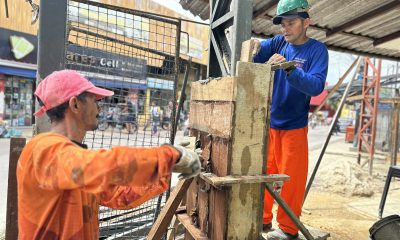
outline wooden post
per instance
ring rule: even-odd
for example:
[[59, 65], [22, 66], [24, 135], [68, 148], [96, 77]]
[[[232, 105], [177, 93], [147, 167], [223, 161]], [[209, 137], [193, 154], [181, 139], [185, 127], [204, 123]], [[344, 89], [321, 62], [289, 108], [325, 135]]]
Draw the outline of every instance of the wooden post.
[[394, 102], [392, 106], [393, 106], [392, 121], [391, 141], [391, 165], [397, 165], [397, 160], [398, 142], [399, 116], [399, 104], [398, 102]]
[[5, 240], [13, 240], [18, 239], [18, 210], [17, 187], [17, 179], [16, 175], [17, 163], [23, 149], [26, 143], [26, 138], [11, 138], [10, 143], [9, 167], [8, 176], [8, 181], [7, 204], [6, 227]]

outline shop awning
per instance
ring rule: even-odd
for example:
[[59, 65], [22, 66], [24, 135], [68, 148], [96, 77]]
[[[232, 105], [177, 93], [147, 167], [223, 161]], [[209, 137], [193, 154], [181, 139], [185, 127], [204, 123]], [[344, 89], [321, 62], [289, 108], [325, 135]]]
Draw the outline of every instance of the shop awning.
[[89, 79], [94, 85], [103, 87], [112, 88], [117, 88], [136, 89], [146, 89], [147, 87], [147, 85], [145, 84], [135, 83], [120, 81], [115, 81], [104, 80], [92, 78], [89, 77]]
[[17, 76], [34, 79], [36, 79], [36, 70], [31, 70], [27, 69], [17, 68], [5, 66], [0, 66], [0, 74]]
[[319, 106], [323, 101], [326, 97], [328, 93], [326, 93], [328, 92], [324, 89], [322, 93], [319, 95], [311, 98], [310, 105], [315, 106]]
[[149, 88], [160, 89], [169, 90], [173, 90], [174, 88], [174, 82], [169, 80], [154, 78], [148, 77], [147, 80], [147, 85]]

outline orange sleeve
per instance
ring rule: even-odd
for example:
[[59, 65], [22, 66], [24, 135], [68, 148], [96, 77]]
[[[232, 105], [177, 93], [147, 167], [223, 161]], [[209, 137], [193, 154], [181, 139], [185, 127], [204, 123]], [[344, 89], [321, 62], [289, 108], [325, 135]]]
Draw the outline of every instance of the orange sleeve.
[[166, 185], [156, 184], [146, 184], [141, 187], [131, 186], [133, 187], [118, 186], [114, 186], [110, 185], [108, 190], [96, 195], [101, 206], [102, 205], [115, 209], [130, 209], [136, 207], [160, 194], [168, 189], [168, 182]]
[[[68, 141], [53, 141], [51, 138], [46, 140], [42, 139], [42, 144], [38, 143], [33, 152], [34, 173], [42, 189], [75, 189], [79, 188], [84, 191], [96, 194], [105, 205], [112, 206], [128, 207], [129, 203], [136, 202], [140, 203], [146, 201], [139, 199], [150, 198], [167, 189], [171, 175], [172, 168], [174, 164], [179, 158], [180, 153], [172, 147], [164, 146], [153, 148], [115, 147], [109, 150], [89, 150], [81, 148]], [[128, 187], [115, 187], [117, 186], [130, 186]]]

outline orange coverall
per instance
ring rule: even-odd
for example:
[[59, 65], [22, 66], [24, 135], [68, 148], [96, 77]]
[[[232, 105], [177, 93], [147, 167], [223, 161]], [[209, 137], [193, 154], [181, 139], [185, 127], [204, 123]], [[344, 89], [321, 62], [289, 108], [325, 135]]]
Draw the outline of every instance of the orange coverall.
[[[268, 147], [267, 174], [285, 174], [290, 176], [290, 180], [285, 182], [281, 190], [281, 196], [291, 208], [295, 215], [299, 217], [301, 213], [301, 210], [304, 197], [308, 171], [308, 141], [307, 139], [308, 127], [307, 127], [297, 129], [285, 130], [270, 129]], [[298, 229], [284, 211], [284, 210], [279, 207], [277, 213], [277, 220], [279, 223], [279, 228], [288, 233], [292, 234], [296, 234]], [[263, 224], [271, 223], [273, 217], [272, 210], [274, 200], [270, 194], [265, 190], [264, 199]]]
[[90, 240], [99, 238], [99, 229], [98, 214], [99, 204], [116, 209], [126, 209], [133, 208], [167, 190], [173, 165], [180, 157], [180, 153], [174, 148], [167, 146], [162, 146], [158, 148], [145, 148], [115, 147], [110, 150], [89, 150], [77, 145], [64, 136], [53, 133], [43, 133], [33, 138], [25, 147], [20, 157], [17, 168], [18, 192], [18, 215], [19, 239], [47, 239], [81, 239]]

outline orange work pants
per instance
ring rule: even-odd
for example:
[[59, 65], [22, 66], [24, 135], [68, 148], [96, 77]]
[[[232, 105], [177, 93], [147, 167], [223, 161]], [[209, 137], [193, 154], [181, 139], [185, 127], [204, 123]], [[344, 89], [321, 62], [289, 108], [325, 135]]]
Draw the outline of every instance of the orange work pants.
[[[290, 176], [290, 180], [285, 182], [281, 190], [281, 196], [295, 214], [300, 217], [308, 171], [308, 143], [307, 139], [308, 127], [290, 130], [282, 130], [270, 129], [269, 134], [267, 168], [267, 174], [285, 174]], [[278, 206], [277, 221], [279, 224], [279, 228], [288, 233], [293, 234], [297, 233], [298, 229], [284, 211]], [[272, 209], [274, 200], [270, 194], [265, 190], [264, 199], [263, 222], [265, 224], [271, 223], [273, 218]]]

